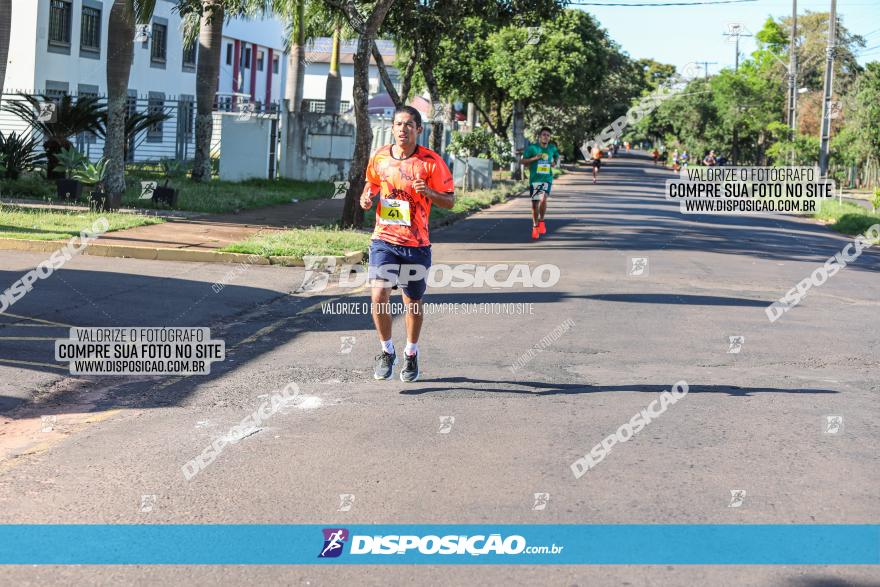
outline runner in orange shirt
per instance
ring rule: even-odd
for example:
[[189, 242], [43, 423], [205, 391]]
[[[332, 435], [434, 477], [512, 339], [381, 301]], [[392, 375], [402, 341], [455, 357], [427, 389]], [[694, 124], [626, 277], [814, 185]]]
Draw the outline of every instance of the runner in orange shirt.
[[593, 184], [597, 183], [598, 175], [599, 171], [601, 167], [601, 160], [604, 154], [602, 149], [598, 145], [594, 145], [591, 151], [592, 166]]
[[416, 141], [422, 130], [421, 114], [412, 106], [401, 106], [394, 112], [393, 122], [394, 144], [381, 147], [374, 152], [367, 167], [365, 187], [359, 202], [364, 210], [371, 208], [374, 197], [379, 196], [375, 228], [372, 236], [369, 258], [369, 273], [372, 289], [372, 316], [383, 350], [375, 359], [374, 379], [390, 379], [398, 360], [392, 339], [392, 320], [389, 305], [391, 286], [400, 284], [406, 311], [405, 316], [407, 343], [404, 352], [405, 364], [399, 375], [403, 382], [413, 382], [419, 379], [418, 342], [423, 321], [422, 298], [426, 289], [427, 273], [431, 264], [431, 247], [429, 239], [429, 217], [432, 204], [446, 209], [454, 206], [453, 177], [445, 162], [437, 153], [418, 145]]

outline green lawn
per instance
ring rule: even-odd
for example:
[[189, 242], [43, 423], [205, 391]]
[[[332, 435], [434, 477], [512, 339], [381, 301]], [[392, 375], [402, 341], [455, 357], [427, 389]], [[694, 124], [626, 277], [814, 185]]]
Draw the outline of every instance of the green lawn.
[[144, 225], [161, 223], [164, 219], [131, 214], [83, 212], [71, 212], [9, 206], [1, 206], [0, 211], [0, 238], [10, 238], [28, 240], [66, 240], [73, 236], [78, 236], [82, 230], [91, 230], [93, 223], [100, 217], [106, 218], [110, 225], [110, 231], [119, 230]]
[[341, 255], [362, 250], [365, 254], [369, 247], [370, 234], [362, 231], [327, 228], [308, 228], [282, 231], [266, 231], [248, 239], [229, 245], [220, 250], [231, 252], [269, 256], [288, 256], [302, 258], [307, 255]]
[[[175, 209], [190, 211], [212, 213], [220, 213], [278, 204], [290, 203], [294, 198], [300, 201], [318, 198], [330, 198], [333, 194], [333, 184], [329, 182], [308, 182], [280, 178], [275, 180], [261, 179], [253, 179], [240, 182], [231, 182], [214, 179], [205, 183], [194, 182], [187, 177], [170, 181], [168, 186], [179, 190], [178, 203]], [[127, 172], [127, 188], [123, 196], [123, 205], [127, 207], [146, 208], [157, 208], [151, 199], [140, 200], [141, 181], [158, 181], [160, 186], [164, 185], [164, 179], [159, 171], [141, 167]]]
[[820, 203], [819, 210], [815, 217], [830, 223], [829, 226], [833, 229], [844, 234], [853, 235], [864, 233], [871, 226], [880, 223], [880, 211], [873, 213], [869, 210], [859, 205], [847, 202], [839, 203], [835, 200], [826, 200]]
[[[205, 183], [195, 183], [187, 177], [170, 181], [168, 186], [179, 189], [177, 210], [211, 213], [220, 213], [290, 202], [295, 198], [301, 201], [318, 198], [331, 198], [334, 190], [332, 182], [309, 182], [286, 179], [269, 180], [263, 179], [254, 179], [241, 182], [231, 182], [215, 179]], [[55, 182], [47, 180], [37, 174], [26, 174], [17, 180], [0, 179], [0, 193], [5, 198], [21, 198], [54, 201], [56, 194]], [[154, 209], [158, 207], [151, 199], [140, 200], [141, 181], [158, 181], [160, 186], [164, 185], [164, 178], [158, 165], [141, 164], [128, 167], [126, 175], [127, 188], [123, 196], [123, 206], [131, 208]], [[89, 188], [84, 187], [82, 204], [87, 204]]]

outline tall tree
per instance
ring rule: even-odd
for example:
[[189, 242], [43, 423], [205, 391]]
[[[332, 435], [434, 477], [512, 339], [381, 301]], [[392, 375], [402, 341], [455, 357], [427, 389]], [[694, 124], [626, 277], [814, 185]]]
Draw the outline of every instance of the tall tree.
[[104, 156], [108, 161], [106, 169], [105, 188], [108, 194], [108, 201], [118, 201], [125, 188], [124, 166], [125, 138], [125, 123], [128, 107], [128, 85], [133, 56], [133, 47], [136, 23], [143, 24], [149, 23], [155, 7], [156, 0], [114, 0], [109, 17], [106, 73], [107, 81], [107, 122], [104, 149]]
[[339, 113], [341, 100], [342, 87], [342, 83], [339, 71], [340, 63], [340, 50], [342, 31], [342, 22], [336, 22], [334, 26], [330, 64], [325, 89], [325, 107], [324, 111], [335, 114]]
[[356, 132], [354, 153], [349, 173], [349, 188], [346, 195], [341, 223], [344, 227], [361, 226], [363, 222], [363, 212], [359, 204], [359, 198], [364, 188], [366, 168], [369, 160], [372, 137], [368, 112], [370, 59], [375, 39], [378, 31], [395, 0], [376, 0], [370, 3], [370, 8], [367, 16], [361, 15], [355, 0], [324, 0], [330, 5], [342, 11], [351, 27], [359, 33], [357, 49], [354, 58], [354, 83], [353, 94]]
[[11, 33], [12, 7], [11, 0], [0, 0], [0, 95], [2, 95], [5, 83], [5, 78], [8, 60], [9, 48]]
[[289, 0], [283, 10], [286, 12], [289, 20], [291, 33], [288, 51], [288, 69], [285, 92], [285, 96], [288, 100], [289, 111], [294, 112], [300, 111], [304, 92], [304, 79], [306, 66], [305, 59], [306, 27], [306, 19], [305, 12], [306, 4], [305, 0]]
[[220, 67], [223, 22], [226, 8], [221, 0], [202, 0], [198, 42], [199, 42], [196, 81], [195, 153], [191, 176], [194, 181], [207, 181], [211, 179], [212, 171], [210, 148], [213, 131], [213, 111]]
[[[391, 35], [410, 60], [404, 69], [404, 85], [409, 91], [409, 82], [412, 78], [412, 69], [418, 68], [438, 115], [432, 116], [431, 148], [437, 151], [441, 149], [444, 132], [444, 118], [448, 124], [451, 118], [449, 108], [442, 107], [442, 102], [458, 93], [459, 85], [445, 85], [437, 71], [443, 59], [458, 59], [460, 55], [446, 55], [441, 53], [441, 44], [446, 40], [454, 38], [462, 40], [467, 36], [467, 31], [463, 36], [462, 23], [467, 18], [477, 19], [485, 25], [485, 33], [516, 22], [524, 26], [549, 22], [557, 16], [564, 2], [560, 0], [401, 0], [393, 9], [383, 30]], [[470, 36], [469, 41], [478, 41], [478, 37]]]
[[197, 67], [196, 98], [196, 121], [194, 162], [191, 175], [193, 180], [198, 182], [211, 180], [212, 171], [210, 149], [213, 131], [213, 112], [220, 68], [224, 19], [230, 17], [251, 18], [268, 14], [274, 11], [280, 14], [287, 10], [288, 4], [291, 0], [177, 0], [177, 8], [184, 20], [184, 35], [186, 40], [198, 38], [199, 48]]

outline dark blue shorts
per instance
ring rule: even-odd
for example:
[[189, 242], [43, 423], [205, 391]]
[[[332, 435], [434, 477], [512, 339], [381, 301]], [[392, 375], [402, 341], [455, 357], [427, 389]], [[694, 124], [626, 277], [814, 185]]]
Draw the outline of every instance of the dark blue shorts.
[[[427, 273], [431, 265], [431, 246], [415, 247], [395, 245], [382, 240], [374, 239], [371, 243], [369, 251], [369, 270], [368, 275], [370, 280], [380, 279], [400, 285], [405, 295], [412, 300], [421, 300], [427, 288]], [[403, 268], [403, 276], [400, 275]]]

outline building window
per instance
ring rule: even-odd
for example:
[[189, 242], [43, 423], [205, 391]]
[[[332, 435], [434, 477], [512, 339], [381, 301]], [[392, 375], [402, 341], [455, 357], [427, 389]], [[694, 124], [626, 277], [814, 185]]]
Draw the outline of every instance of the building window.
[[178, 111], [179, 123], [186, 138], [190, 138], [193, 136], [195, 112], [194, 96], [188, 95], [181, 95], [180, 99], [178, 102]]
[[193, 42], [189, 48], [184, 45], [183, 52], [183, 68], [186, 70], [194, 70], [196, 66], [196, 60], [198, 45], [196, 42]]
[[50, 6], [49, 29], [49, 41], [50, 45], [57, 45], [69, 47], [71, 35], [71, 25], [72, 5], [69, 0], [50, 0]]
[[164, 64], [166, 60], [167, 29], [167, 25], [155, 22], [153, 23], [152, 32], [151, 61], [155, 63], [159, 63]]
[[232, 65], [233, 55], [233, 45], [229, 42], [226, 47], [226, 64], [231, 66]]
[[273, 70], [273, 74], [278, 74], [279, 72], [279, 66], [280, 60], [278, 56], [273, 57], [273, 65], [272, 63]]
[[262, 72], [264, 69], [264, 64], [265, 52], [261, 50], [259, 52], [258, 50], [257, 67], [258, 71]]
[[[165, 102], [165, 97], [164, 93], [158, 92], [149, 92], [148, 107], [147, 112], [151, 114], [164, 112]], [[163, 122], [160, 121], [150, 126], [147, 131], [147, 142], [163, 142]]]
[[[79, 84], [77, 90], [77, 98], [78, 100], [85, 97], [98, 97], [99, 88], [95, 85]], [[77, 135], [77, 148], [82, 151], [85, 144], [96, 144], [96, 134], [92, 132], [84, 132]]]
[[241, 53], [241, 62], [240, 64], [242, 68], [250, 68], [251, 56], [251, 47], [246, 47]]
[[81, 50], [96, 53], [100, 53], [101, 29], [101, 10], [90, 6], [83, 6], [81, 18]]
[[55, 99], [59, 99], [68, 94], [69, 92], [69, 82], [62, 82], [47, 80], [45, 83], [45, 95], [50, 98]]

